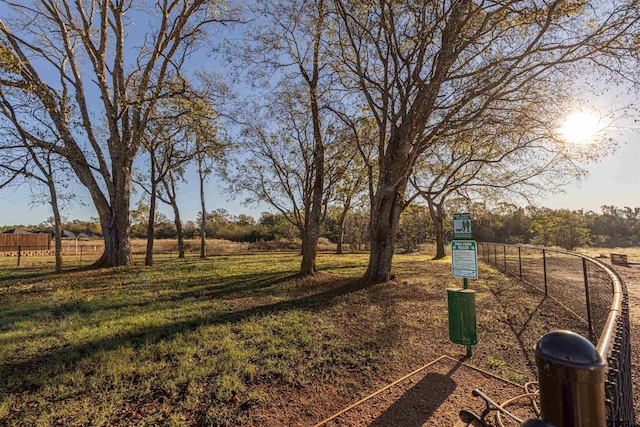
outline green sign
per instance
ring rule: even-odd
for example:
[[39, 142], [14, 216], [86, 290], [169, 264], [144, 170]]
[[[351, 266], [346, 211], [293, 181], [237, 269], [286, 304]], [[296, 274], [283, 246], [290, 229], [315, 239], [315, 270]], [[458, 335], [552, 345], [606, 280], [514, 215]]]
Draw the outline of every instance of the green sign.
[[453, 214], [454, 232], [454, 239], [472, 239], [471, 220], [471, 215], [468, 213]]
[[455, 240], [451, 242], [452, 266], [453, 277], [477, 279], [478, 275], [477, 248], [476, 242], [472, 240], [467, 240], [457, 241]]

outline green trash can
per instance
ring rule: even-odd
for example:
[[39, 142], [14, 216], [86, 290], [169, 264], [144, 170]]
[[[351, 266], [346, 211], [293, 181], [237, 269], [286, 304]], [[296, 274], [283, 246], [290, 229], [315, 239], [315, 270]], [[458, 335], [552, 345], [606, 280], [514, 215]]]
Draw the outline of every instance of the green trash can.
[[475, 311], [475, 291], [470, 289], [456, 288], [447, 288], [448, 304], [449, 326], [449, 337], [451, 342], [458, 344], [469, 346], [477, 344], [476, 312]]

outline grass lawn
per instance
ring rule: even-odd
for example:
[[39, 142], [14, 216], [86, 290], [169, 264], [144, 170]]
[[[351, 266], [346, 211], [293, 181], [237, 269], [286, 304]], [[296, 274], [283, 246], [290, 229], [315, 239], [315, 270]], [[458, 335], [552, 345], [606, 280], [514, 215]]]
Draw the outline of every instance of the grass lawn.
[[[178, 260], [156, 255], [154, 268], [140, 266], [53, 275], [50, 260], [31, 260], [29, 266], [16, 267], [14, 258], [0, 259], [0, 425], [127, 425], [250, 425], [259, 426], [310, 425], [407, 372], [443, 354], [458, 356], [464, 354], [464, 348], [447, 342], [446, 286], [459, 286], [459, 280], [451, 277], [450, 260], [430, 261], [430, 254], [397, 255], [394, 262], [395, 282], [366, 287], [358, 280], [366, 267], [367, 255], [319, 255], [320, 275], [310, 279], [293, 279], [301, 258], [291, 253], [259, 253]], [[559, 317], [546, 314], [539, 294], [524, 292], [490, 268], [483, 268], [482, 279], [473, 282], [477, 295], [480, 341], [470, 362], [519, 382], [533, 378], [532, 360], [513, 348], [530, 350], [544, 328]], [[574, 327], [570, 322], [559, 327]]]

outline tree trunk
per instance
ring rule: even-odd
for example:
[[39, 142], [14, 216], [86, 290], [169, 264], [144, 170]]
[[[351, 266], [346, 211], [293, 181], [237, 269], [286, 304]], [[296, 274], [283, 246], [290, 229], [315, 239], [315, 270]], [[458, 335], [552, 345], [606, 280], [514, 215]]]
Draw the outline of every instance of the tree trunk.
[[198, 161], [198, 167], [199, 177], [200, 191], [201, 211], [200, 242], [201, 240], [200, 249], [200, 258], [206, 258], [206, 218], [207, 216], [205, 204], [204, 183], [205, 178], [204, 173], [202, 166], [202, 160], [199, 156]]
[[178, 259], [185, 259], [184, 238], [184, 233], [177, 205], [174, 205], [174, 222], [176, 229], [177, 239]]
[[106, 221], [101, 219], [101, 223], [104, 240], [104, 251], [100, 258], [94, 263], [93, 267], [101, 268], [103, 267], [126, 266], [132, 264], [132, 258], [129, 232], [130, 228], [128, 218], [128, 214], [126, 219], [122, 218], [122, 214], [114, 217], [112, 222], [111, 217]]
[[131, 173], [131, 166], [130, 162], [123, 162], [119, 163], [119, 159], [113, 159], [114, 165], [119, 164], [123, 166], [114, 168], [113, 173], [113, 183], [114, 193], [111, 199], [111, 204], [105, 208], [101, 206], [98, 210], [98, 214], [100, 219], [105, 245], [103, 255], [91, 266], [99, 268], [104, 267], [125, 266], [133, 264], [130, 239], [130, 220], [129, 213]]
[[315, 169], [315, 174], [312, 204], [308, 220], [306, 220], [305, 228], [303, 232], [302, 247], [302, 259], [300, 272], [300, 276], [314, 275], [317, 271], [316, 259], [317, 257], [317, 248], [320, 231], [320, 225], [322, 214], [322, 198], [324, 190], [324, 147], [321, 141], [316, 143], [316, 148], [314, 157]]
[[145, 266], [153, 266], [153, 253], [155, 221], [156, 204], [157, 184], [156, 177], [155, 179], [156, 171], [155, 156], [153, 152], [151, 154], [151, 169], [150, 173], [151, 179], [149, 214], [147, 228], [147, 241], [145, 259]]
[[[145, 266], [153, 266], [153, 254], [155, 223], [156, 201], [157, 182], [152, 178], [150, 196], [150, 200], [149, 215], [147, 229], [147, 242], [145, 260]], [[152, 177], [155, 175], [154, 164], [153, 159], [151, 163], [152, 165]]]
[[343, 243], [345, 227], [346, 219], [350, 206], [351, 197], [349, 196], [345, 199], [345, 203], [343, 207], [343, 211], [342, 211], [338, 221], [338, 240], [337, 245], [336, 254], [343, 254]]
[[48, 183], [50, 193], [52, 210], [54, 219], [54, 230], [55, 238], [54, 236], [55, 252], [55, 273], [58, 274], [62, 273], [62, 237], [61, 239], [62, 231], [62, 226], [55, 184], [51, 179]]
[[336, 250], [336, 254], [340, 254], [339, 255], [343, 254], [343, 244], [344, 232], [343, 225], [339, 224], [338, 237], [337, 245]]
[[374, 202], [371, 216], [370, 235], [370, 253], [369, 264], [366, 272], [364, 278], [375, 283], [388, 281], [391, 276], [391, 268], [392, 260], [395, 248], [395, 240], [398, 228], [399, 219], [404, 207], [403, 203], [406, 180], [395, 185], [389, 185], [384, 182], [378, 186], [378, 190], [374, 198]]
[[167, 179], [163, 180], [163, 185], [170, 204], [174, 213], [174, 222], [176, 229], [177, 240], [178, 258], [183, 259], [185, 258], [184, 239], [184, 232], [182, 226], [176, 195], [176, 188], [174, 179], [170, 172], [167, 183]]
[[440, 205], [436, 205], [431, 199], [427, 198], [429, 209], [430, 215], [433, 222], [436, 238], [436, 254], [433, 259], [436, 260], [444, 258], [446, 256], [444, 244], [444, 234], [442, 206]]

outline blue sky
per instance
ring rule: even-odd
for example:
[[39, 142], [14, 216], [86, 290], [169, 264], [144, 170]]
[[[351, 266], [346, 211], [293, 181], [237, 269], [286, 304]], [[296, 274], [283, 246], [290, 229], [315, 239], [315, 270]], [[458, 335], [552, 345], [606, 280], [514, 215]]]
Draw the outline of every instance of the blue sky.
[[[539, 201], [539, 205], [551, 208], [584, 209], [599, 212], [602, 205], [640, 207], [640, 131], [626, 131], [622, 136], [626, 142], [622, 144], [616, 153], [588, 167], [591, 175], [582, 182], [566, 187], [564, 193], [549, 196]], [[26, 185], [18, 188], [0, 190], [0, 225], [37, 224], [46, 220], [51, 215], [49, 206], [45, 204], [35, 205], [31, 203], [30, 190]], [[273, 210], [266, 206], [242, 206], [242, 199], [232, 200], [224, 192], [224, 186], [213, 176], [206, 184], [206, 203], [208, 212], [221, 207], [236, 215], [244, 212], [258, 218], [261, 212]], [[183, 220], [195, 220], [199, 210], [199, 191], [195, 173], [189, 173], [192, 178], [188, 184], [184, 183], [180, 186], [179, 200]], [[75, 205], [70, 209], [63, 214], [70, 219], [86, 220], [97, 215], [91, 204], [88, 194], [80, 184], [74, 184], [72, 188], [85, 202], [86, 206]], [[161, 211], [171, 217], [171, 210], [161, 206]], [[133, 196], [133, 206], [141, 193]]]
[[[635, 130], [627, 129], [616, 136], [620, 146], [615, 153], [597, 163], [587, 166], [590, 176], [582, 182], [565, 187], [565, 192], [560, 194], [551, 194], [539, 200], [538, 205], [553, 208], [580, 209], [599, 211], [602, 205], [640, 207], [640, 124], [636, 121], [630, 125]], [[0, 189], [0, 225], [33, 225], [43, 222], [52, 215], [48, 204], [34, 204], [32, 194], [27, 185], [15, 188]], [[242, 213], [259, 217], [261, 212], [274, 210], [265, 205], [243, 206], [241, 198], [233, 200], [224, 191], [224, 185], [215, 177], [211, 177], [206, 185], [206, 203], [208, 212], [222, 207], [234, 215]], [[191, 170], [187, 175], [189, 183], [181, 183], [178, 197], [183, 220], [195, 220], [200, 208], [198, 183], [195, 171]], [[74, 204], [62, 213], [66, 218], [86, 220], [97, 215], [86, 190], [81, 184], [71, 183], [70, 190], [84, 201], [84, 205]], [[215, 58], [208, 55], [198, 55], [196, 61], [199, 67], [220, 69], [220, 64], [216, 63]], [[171, 217], [171, 210], [165, 206], [160, 206], [160, 211]], [[141, 193], [133, 195], [131, 206], [134, 207]]]

